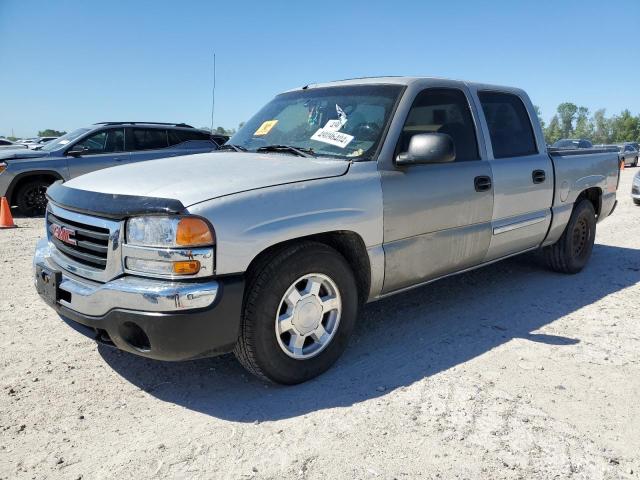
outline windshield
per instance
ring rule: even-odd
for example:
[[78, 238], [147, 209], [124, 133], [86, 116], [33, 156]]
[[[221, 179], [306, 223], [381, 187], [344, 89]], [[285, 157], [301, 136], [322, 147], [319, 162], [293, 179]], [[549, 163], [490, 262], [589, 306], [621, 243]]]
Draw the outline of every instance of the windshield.
[[403, 87], [395, 85], [361, 85], [355, 86], [316, 88], [285, 93], [277, 96], [254, 116], [227, 142], [250, 151], [273, 145], [283, 145], [312, 150], [314, 155], [347, 158], [371, 158], [375, 153], [399, 95]]
[[75, 130], [60, 137], [43, 145], [41, 149], [43, 151], [51, 151], [56, 150], [66, 145], [72, 141], [76, 139], [92, 129], [86, 128], [81, 128]]

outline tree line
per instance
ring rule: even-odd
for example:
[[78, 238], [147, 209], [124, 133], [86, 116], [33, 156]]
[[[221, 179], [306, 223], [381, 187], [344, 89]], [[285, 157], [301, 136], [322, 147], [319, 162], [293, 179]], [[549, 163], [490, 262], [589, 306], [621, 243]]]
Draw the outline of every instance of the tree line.
[[552, 144], [561, 138], [581, 138], [590, 140], [594, 144], [609, 144], [635, 141], [640, 143], [640, 115], [633, 116], [627, 108], [619, 114], [607, 117], [605, 109], [598, 109], [591, 114], [588, 108], [569, 102], [563, 102], [557, 108], [556, 113], [551, 119], [548, 125], [542, 120], [539, 107], [535, 107], [542, 126], [546, 142]]
[[[582, 138], [591, 140], [593, 144], [609, 144], [635, 141], [640, 143], [640, 115], [633, 116], [627, 108], [619, 114], [607, 117], [605, 109], [599, 109], [591, 113], [587, 107], [579, 106], [570, 102], [564, 102], [558, 106], [556, 112], [548, 124], [542, 119], [540, 107], [535, 108], [542, 127], [547, 144], [552, 144], [561, 138]], [[46, 129], [38, 132], [38, 136], [61, 136], [67, 132], [50, 129]], [[237, 129], [219, 126], [212, 131], [215, 133], [229, 135], [236, 133]], [[202, 130], [211, 131], [210, 127], [201, 127]], [[241, 122], [237, 127], [241, 129], [245, 122]], [[16, 138], [8, 137], [11, 141]]]

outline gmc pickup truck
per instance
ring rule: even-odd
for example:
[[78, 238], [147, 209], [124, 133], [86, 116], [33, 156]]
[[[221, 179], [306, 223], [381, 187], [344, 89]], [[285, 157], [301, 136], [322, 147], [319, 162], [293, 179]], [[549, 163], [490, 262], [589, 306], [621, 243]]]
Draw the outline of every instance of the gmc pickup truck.
[[531, 250], [542, 249], [552, 270], [569, 274], [580, 272], [591, 256], [597, 223], [614, 212], [619, 175], [617, 153], [595, 150], [547, 150], [535, 111], [525, 91], [514, 88], [430, 78], [388, 78], [384, 77], [310, 85], [278, 95], [241, 128], [220, 151], [183, 157], [178, 170], [171, 159], [138, 163], [90, 173], [47, 189], [46, 237], [38, 244], [34, 261], [37, 292], [74, 328], [101, 342], [138, 355], [163, 360], [185, 360], [233, 352], [249, 371], [267, 380], [287, 384], [301, 383], [327, 370], [344, 351], [362, 304]]

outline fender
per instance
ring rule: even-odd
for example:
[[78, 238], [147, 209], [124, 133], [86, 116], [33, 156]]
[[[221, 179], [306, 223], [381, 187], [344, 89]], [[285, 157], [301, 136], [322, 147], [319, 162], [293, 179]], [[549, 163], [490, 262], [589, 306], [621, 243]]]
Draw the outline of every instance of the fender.
[[60, 180], [64, 181], [64, 179], [57, 171], [51, 170], [30, 170], [16, 175], [11, 182], [8, 188], [6, 193], [6, 197], [13, 200], [13, 194], [16, 187], [22, 180], [32, 177], [46, 176], [55, 178], [54, 182], [55, 181]]

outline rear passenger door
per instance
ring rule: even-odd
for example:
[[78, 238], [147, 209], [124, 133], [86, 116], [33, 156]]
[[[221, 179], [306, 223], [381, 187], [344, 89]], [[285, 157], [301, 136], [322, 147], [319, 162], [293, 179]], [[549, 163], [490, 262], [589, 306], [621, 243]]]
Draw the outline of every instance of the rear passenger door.
[[484, 119], [483, 128], [488, 139], [487, 147], [494, 185], [494, 199], [491, 240], [485, 261], [489, 261], [538, 246], [544, 239], [550, 225], [554, 175], [551, 159], [543, 148], [537, 142], [529, 112], [534, 110], [526, 95], [506, 91], [478, 90], [477, 96]]

